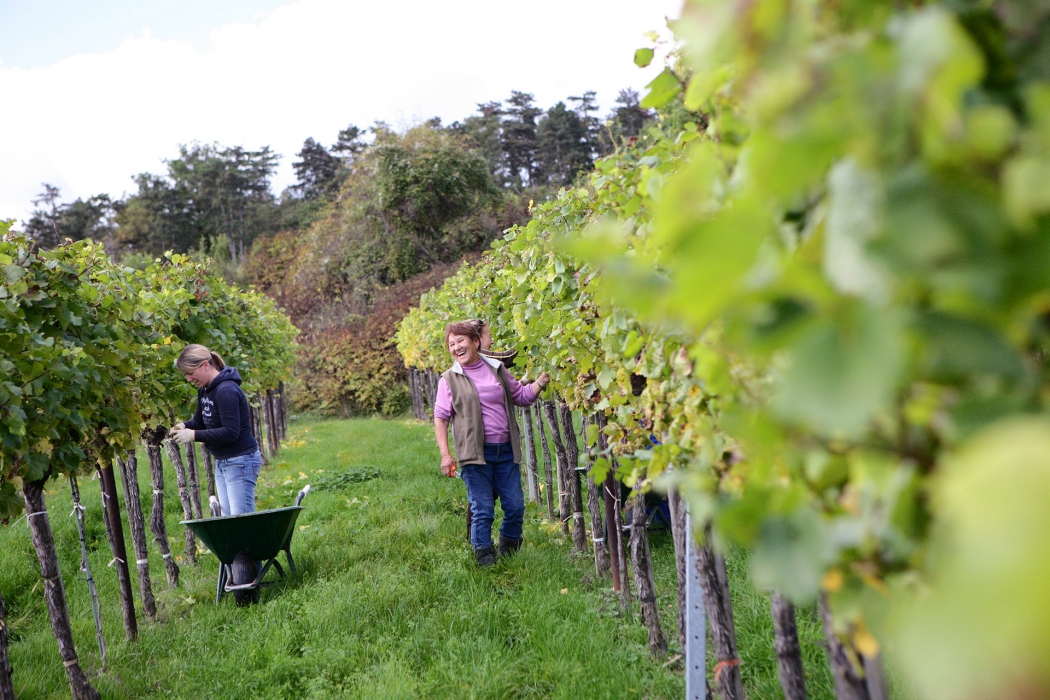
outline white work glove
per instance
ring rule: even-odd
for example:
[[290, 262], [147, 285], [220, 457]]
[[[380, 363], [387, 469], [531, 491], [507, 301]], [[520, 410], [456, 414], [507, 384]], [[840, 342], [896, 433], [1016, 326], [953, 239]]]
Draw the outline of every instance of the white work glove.
[[173, 437], [176, 432], [185, 429], [185, 424], [181, 422], [171, 428], [168, 432], [168, 438]]
[[171, 438], [181, 445], [186, 445], [194, 442], [195, 435], [195, 431], [182, 428], [184, 429], [173, 429]]

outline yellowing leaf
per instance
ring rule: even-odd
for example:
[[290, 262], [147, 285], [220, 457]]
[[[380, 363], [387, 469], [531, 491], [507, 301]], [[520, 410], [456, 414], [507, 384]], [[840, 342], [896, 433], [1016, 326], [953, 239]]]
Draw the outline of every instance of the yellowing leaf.
[[840, 590], [844, 583], [844, 576], [841, 570], [837, 568], [833, 568], [826, 571], [821, 580], [821, 588], [826, 592], [832, 593]]
[[852, 639], [854, 647], [864, 656], [870, 658], [874, 658], [878, 656], [881, 648], [878, 642], [875, 638], [861, 621], [853, 632]]

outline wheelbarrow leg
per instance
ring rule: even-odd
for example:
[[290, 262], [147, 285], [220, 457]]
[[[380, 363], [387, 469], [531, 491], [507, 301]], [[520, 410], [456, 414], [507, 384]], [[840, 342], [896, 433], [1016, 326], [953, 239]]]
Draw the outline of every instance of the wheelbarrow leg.
[[290, 545], [284, 549], [291, 573], [295, 574], [297, 573], [295, 565], [290, 550]]
[[227, 573], [225, 564], [220, 563], [218, 577], [216, 592], [216, 605], [220, 602], [223, 594], [227, 579]]
[[[295, 574], [297, 573], [293, 558], [290, 551], [291, 535], [290, 535], [285, 545], [284, 549], [291, 573]], [[299, 507], [305, 497], [311, 490], [311, 487], [308, 483], [298, 494], [295, 502], [295, 506]], [[278, 569], [280, 572], [280, 568], [278, 565]]]

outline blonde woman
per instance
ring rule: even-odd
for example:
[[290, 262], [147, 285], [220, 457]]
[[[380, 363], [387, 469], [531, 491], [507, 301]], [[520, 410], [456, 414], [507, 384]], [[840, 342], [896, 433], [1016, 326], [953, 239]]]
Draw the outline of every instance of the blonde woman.
[[190, 344], [183, 349], [176, 362], [177, 369], [182, 372], [186, 380], [198, 388], [198, 394], [195, 414], [191, 419], [172, 428], [171, 437], [181, 444], [189, 444], [195, 441], [203, 443], [216, 460], [215, 481], [223, 515], [236, 515], [255, 511], [255, 488], [262, 461], [258, 445], [252, 433], [247, 399], [240, 385], [242, 380], [237, 369], [227, 366], [218, 354], [199, 344]]

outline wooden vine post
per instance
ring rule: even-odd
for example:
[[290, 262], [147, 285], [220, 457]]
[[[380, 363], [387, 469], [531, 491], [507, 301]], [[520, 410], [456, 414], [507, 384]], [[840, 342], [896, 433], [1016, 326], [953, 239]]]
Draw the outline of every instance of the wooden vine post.
[[618, 577], [621, 609], [625, 611], [629, 609], [631, 601], [630, 585], [628, 569], [626, 546], [623, 540], [624, 523], [623, 518], [623, 503], [621, 491], [621, 483], [615, 477], [615, 460], [613, 460], [613, 469], [611, 469], [606, 481], [606, 489], [612, 496], [613, 501], [611, 518], [607, 517], [607, 529], [615, 534], [616, 564], [614, 568], [614, 575]]
[[262, 395], [263, 407], [263, 415], [266, 425], [266, 436], [269, 448], [272, 455], [276, 455], [279, 448], [279, 444], [276, 426], [274, 407], [274, 400], [273, 391], [269, 389]]
[[[592, 541], [594, 547], [595, 569], [596, 573], [599, 577], [610, 576], [609, 550], [606, 538], [601, 506], [602, 497], [600, 489], [589, 472], [589, 468], [594, 462], [588, 458], [587, 494], [588, 498], [588, 511], [590, 518]], [[591, 453], [586, 443], [586, 433], [591, 420], [588, 415], [584, 414], [581, 428], [586, 452], [589, 457]]]
[[269, 462], [268, 448], [263, 435], [263, 424], [261, 416], [261, 407], [262, 403], [260, 395], [257, 392], [249, 401], [249, 414], [253, 435], [256, 439], [262, 459], [262, 466], [267, 466]]
[[81, 503], [78, 483], [75, 474], [70, 474], [69, 479], [81, 550], [81, 562], [80, 571], [84, 573], [90, 596], [92, 610], [100, 652], [101, 666], [104, 672], [107, 662], [107, 649], [101, 619], [101, 606], [95, 581], [92, 572], [89, 559], [86, 539], [85, 510]]
[[571, 529], [575, 552], [586, 555], [589, 551], [587, 540], [580, 474], [577, 470], [579, 463], [579, 448], [572, 413], [565, 403], [558, 402], [558, 411], [561, 421], [566, 461], [566, 480], [568, 487], [568, 499], [572, 514], [572, 525]]
[[261, 437], [266, 443], [267, 450], [271, 456], [275, 455], [276, 451], [273, 440], [273, 434], [271, 408], [268, 391], [260, 391], [258, 395], [260, 403], [260, 419], [264, 431]]
[[[421, 372], [419, 378], [421, 385], [422, 397], [425, 403], [424, 410], [426, 416], [433, 410], [434, 400], [434, 394], [432, 391], [429, 379], [431, 372], [429, 370]], [[423, 419], [427, 420], [428, 418]]]
[[417, 419], [426, 421], [425, 404], [425, 400], [423, 394], [421, 375], [421, 371], [417, 369], [413, 368], [409, 370], [410, 378], [413, 388], [412, 393], [414, 414]]
[[169, 588], [174, 588], [178, 586], [179, 576], [179, 567], [173, 559], [170, 549], [164, 514], [164, 484], [163, 461], [160, 448], [161, 443], [165, 437], [166, 431], [163, 427], [159, 427], [154, 430], [145, 432], [146, 451], [150, 469], [153, 501], [150, 523], [151, 530], [154, 535], [154, 540], [160, 550], [165, 566]]
[[5, 609], [4, 600], [0, 591], [0, 700], [16, 700], [14, 692], [13, 679], [13, 672], [10, 664], [8, 652], [8, 636], [6, 624]]
[[[620, 595], [621, 608], [626, 612], [630, 601], [629, 583], [627, 579], [627, 571], [622, 538], [623, 526], [622, 519], [620, 483], [615, 479], [615, 464], [610, 456], [611, 465], [602, 486], [605, 511], [606, 538], [609, 547], [611, 571], [614, 588]], [[595, 415], [598, 428], [598, 448], [601, 453], [608, 453], [608, 440], [604, 432], [607, 418], [600, 412]]]
[[778, 672], [785, 700], [807, 700], [807, 694], [801, 652], [801, 646], [798, 638], [796, 617], [794, 605], [777, 591], [771, 593], [771, 612], [774, 624], [774, 647], [777, 658]]
[[705, 528], [704, 542], [697, 549], [697, 569], [699, 573], [716, 659], [715, 674], [715, 686], [717, 695], [724, 700], [745, 700], [735, 634], [735, 629], [726, 573], [724, 557], [713, 549], [710, 523]]
[[656, 588], [648, 536], [644, 494], [637, 494], [633, 499], [630, 507], [631, 527], [630, 548], [637, 592], [641, 610], [642, 620], [648, 634], [648, 645], [651, 653], [655, 656], [661, 656], [667, 653], [668, 647], [660, 622], [656, 598]]
[[[182, 457], [181, 451], [178, 444], [169, 439], [164, 441], [168, 452], [169, 458], [173, 465], [175, 471], [178, 491], [183, 511], [184, 519], [190, 520], [194, 517], [190, 498], [188, 493], [186, 472]], [[191, 565], [196, 565], [196, 558], [197, 546], [195, 537], [190, 527], [184, 527], [185, 551], [186, 561]]]
[[186, 462], [187, 484], [194, 519], [199, 519], [203, 517], [202, 504], [200, 493], [197, 442], [190, 442], [186, 448]]
[[262, 458], [262, 462], [263, 466], [267, 466], [269, 462], [269, 458], [273, 456], [267, 441], [267, 427], [264, 420], [263, 409], [264, 398], [262, 394], [258, 392], [254, 395], [256, 404], [254, 411], [255, 423], [255, 435]]
[[427, 420], [423, 418], [423, 398], [419, 384], [419, 369], [412, 367], [408, 369], [408, 396], [412, 396], [412, 416], [418, 421]]
[[217, 495], [215, 483], [214, 468], [214, 461], [210, 451], [202, 443], [200, 448], [203, 459], [207, 492], [209, 497], [209, 503], [211, 498]]
[[[610, 557], [610, 571], [613, 581], [614, 590], [619, 592], [622, 586], [621, 561], [623, 552], [620, 537], [622, 530], [617, 527], [615, 515], [619, 507], [618, 499], [619, 487], [611, 468], [601, 485], [604, 504], [606, 536]], [[604, 451], [606, 441], [603, 434], [599, 431], [599, 450]], [[604, 426], [605, 420], [603, 414], [596, 414], [599, 430]]]
[[540, 503], [539, 474], [537, 469], [531, 412], [531, 406], [525, 406], [521, 408], [523, 441], [525, 450], [524, 458], [525, 476], [529, 501], [539, 505]]
[[680, 648], [686, 651], [686, 588], [688, 584], [686, 567], [687, 551], [686, 520], [686, 508], [677, 487], [671, 487], [668, 492], [667, 497], [671, 520], [672, 537], [675, 551], [677, 590], [677, 623]]
[[557, 474], [559, 513], [559, 518], [562, 535], [569, 535], [569, 521], [571, 517], [571, 509], [566, 474], [568, 468], [564, 446], [560, 433], [556, 407], [554, 401], [541, 401], [543, 414], [546, 420], [557, 468]]
[[127, 559], [126, 547], [112, 463], [108, 460], [104, 466], [99, 466], [98, 471], [101, 479], [104, 520], [113, 558], [112, 564], [117, 573], [126, 638], [133, 641], [137, 636], [137, 624], [131, 580]]
[[414, 368], [409, 370], [414, 416], [419, 420], [423, 421], [427, 420], [425, 401], [423, 392], [422, 379], [420, 370]]
[[439, 378], [439, 374], [433, 370], [429, 370], [424, 373], [425, 396], [429, 407], [429, 413], [432, 415], [436, 399]]
[[545, 472], [545, 493], [548, 518], [553, 523], [555, 519], [555, 513], [553, 503], [554, 492], [553, 477], [553, 468], [550, 451], [546, 435], [546, 431], [543, 429], [542, 410], [542, 406], [537, 406], [537, 419], [536, 423], [537, 431], [540, 436], [541, 447], [543, 452]]
[[140, 596], [144, 612], [150, 621], [156, 620], [156, 605], [149, 571], [148, 546], [137, 475], [137, 458], [133, 450], [123, 459], [117, 458], [117, 464], [120, 469], [130, 532], [136, 559], [136, 565], [139, 581]]
[[416, 388], [415, 369], [410, 367], [407, 370], [409, 386], [409, 391], [413, 418], [420, 421], [419, 407], [417, 399]]
[[100, 696], [90, 683], [80, 664], [76, 653], [54, 538], [50, 524], [44, 495], [45, 479], [23, 483], [23, 497], [32, 539], [39, 561], [44, 584], [43, 592], [51, 623], [53, 634], [56, 640], [74, 700], [100, 700]]
[[285, 385], [282, 380], [278, 385], [278, 424], [280, 432], [280, 440], [283, 441], [287, 440], [287, 412], [285, 390]]
[[279, 414], [279, 398], [276, 390], [270, 389], [268, 392], [270, 398], [271, 414], [272, 419], [275, 450], [279, 450], [282, 442], [284, 439], [281, 433]]

